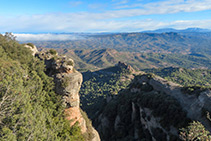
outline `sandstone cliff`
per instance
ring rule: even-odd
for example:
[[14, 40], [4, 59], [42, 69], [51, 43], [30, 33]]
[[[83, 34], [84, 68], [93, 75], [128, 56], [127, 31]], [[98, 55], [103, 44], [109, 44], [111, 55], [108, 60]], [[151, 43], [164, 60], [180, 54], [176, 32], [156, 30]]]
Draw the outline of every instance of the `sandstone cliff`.
[[179, 138], [179, 129], [184, 128], [192, 121], [199, 121], [205, 126], [207, 130], [211, 131], [211, 121], [209, 115], [211, 108], [211, 91], [207, 89], [208, 90], [195, 90], [191, 93], [187, 92], [186, 88], [174, 83], [168, 81], [160, 77], [149, 74], [143, 74], [135, 77], [128, 90], [123, 91], [116, 97], [109, 101], [106, 107], [93, 122], [100, 135], [102, 140], [142, 140], [142, 139], [155, 141], [178, 140]]
[[68, 58], [65, 56], [59, 56], [55, 51], [51, 50], [50, 51], [44, 52], [39, 53], [37, 56], [45, 61], [46, 69], [46, 73], [50, 76], [54, 78], [55, 86], [55, 92], [58, 94], [63, 96], [63, 104], [65, 108], [65, 112], [66, 120], [67, 118], [70, 122], [70, 126], [72, 126], [77, 123], [78, 123], [81, 129], [82, 133], [86, 135], [86, 140], [98, 141], [100, 140], [99, 136], [97, 132], [92, 126], [90, 122], [88, 122], [88, 118], [86, 116], [80, 108], [80, 103], [79, 92], [82, 82], [82, 74], [74, 69], [74, 62], [72, 59]]

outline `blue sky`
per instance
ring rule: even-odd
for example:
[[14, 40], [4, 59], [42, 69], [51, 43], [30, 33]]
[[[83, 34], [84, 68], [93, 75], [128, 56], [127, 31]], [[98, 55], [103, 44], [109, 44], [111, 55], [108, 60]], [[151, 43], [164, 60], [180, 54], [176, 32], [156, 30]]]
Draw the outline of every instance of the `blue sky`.
[[211, 29], [211, 0], [76, 0], [33, 0], [1, 0], [0, 11], [0, 32], [136, 32], [146, 30], [152, 30], [160, 28], [171, 28], [182, 29], [192, 27], [206, 28]]

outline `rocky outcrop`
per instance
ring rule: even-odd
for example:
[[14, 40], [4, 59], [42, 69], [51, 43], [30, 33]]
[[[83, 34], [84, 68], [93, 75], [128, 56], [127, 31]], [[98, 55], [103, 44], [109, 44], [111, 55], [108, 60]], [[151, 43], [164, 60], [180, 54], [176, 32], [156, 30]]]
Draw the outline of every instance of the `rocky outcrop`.
[[133, 73], [137, 72], [132, 68], [133, 67], [123, 62], [119, 61], [117, 65], [115, 66], [117, 66], [128, 71], [132, 73]]
[[80, 109], [80, 103], [79, 92], [82, 82], [82, 74], [74, 69], [74, 61], [71, 59], [65, 56], [60, 56], [53, 50], [52, 50], [45, 52], [41, 52], [37, 57], [45, 61], [46, 67], [46, 73], [50, 76], [54, 78], [55, 86], [55, 92], [58, 94], [63, 96], [63, 104], [65, 108], [65, 112], [66, 120], [67, 118], [70, 122], [70, 126], [72, 126], [77, 122], [78, 122], [80, 127], [83, 134], [90, 134], [88, 135], [92, 137], [90, 138], [92, 139], [88, 138], [93, 141], [98, 141], [100, 140], [99, 136], [97, 132], [92, 126], [93, 125], [87, 125], [91, 123], [89, 123], [85, 120], [86, 118], [82, 113]]
[[150, 140], [155, 141], [159, 140], [163, 141], [178, 140], [179, 138], [179, 132], [181, 128], [185, 128], [187, 124], [193, 121], [199, 121], [205, 126], [208, 131], [211, 131], [211, 122], [210, 118], [211, 104], [211, 92], [209, 89], [195, 92], [191, 93], [187, 93], [182, 86], [168, 81], [160, 77], [150, 74], [141, 74], [143, 75], [136, 76], [134, 80], [130, 85], [129, 89], [125, 90], [120, 93], [114, 98], [108, 101], [108, 102], [104, 109], [95, 120], [94, 124], [100, 135], [103, 140]]
[[[149, 76], [144, 75], [138, 79], [140, 84], [147, 83], [151, 86], [152, 86], [154, 90], [162, 92], [168, 94], [168, 95], [173, 97], [178, 100], [178, 101], [182, 107], [187, 113], [187, 115], [190, 119], [199, 121], [204, 124], [206, 128], [210, 131], [211, 131], [211, 128], [210, 121], [206, 119], [203, 114], [202, 114], [205, 109], [210, 112], [211, 110], [211, 90], [208, 89], [204, 91], [197, 93], [199, 94], [194, 94], [194, 92], [191, 94], [183, 91], [183, 87], [182, 86], [166, 80], [158, 76], [154, 76], [154, 75], [149, 77]], [[141, 91], [141, 89], [138, 90]]]
[[66, 108], [73, 107], [79, 107], [80, 102], [79, 93], [78, 95], [82, 82], [82, 74], [76, 71], [75, 71], [71, 73], [61, 73], [55, 74], [54, 78], [55, 80], [55, 85], [56, 83], [55, 89], [56, 93], [61, 94], [63, 97], [64, 103]]
[[32, 55], [35, 56], [36, 53], [38, 53], [37, 47], [34, 45], [30, 43], [26, 44], [24, 44], [24, 47], [28, 48], [32, 51]]

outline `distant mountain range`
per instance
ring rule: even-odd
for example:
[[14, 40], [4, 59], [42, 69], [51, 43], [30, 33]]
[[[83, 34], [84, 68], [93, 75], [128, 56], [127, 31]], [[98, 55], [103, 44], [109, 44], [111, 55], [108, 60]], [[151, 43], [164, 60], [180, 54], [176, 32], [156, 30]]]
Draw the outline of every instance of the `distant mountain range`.
[[178, 30], [179, 29], [169, 28], [164, 28], [155, 30], [142, 31], [145, 33], [163, 33], [170, 32], [183, 33], [198, 32], [211, 32], [211, 30], [210, 29], [196, 28], [190, 28]]
[[118, 52], [117, 50], [113, 49], [62, 49], [58, 49], [59, 54], [64, 54], [71, 58], [73, 58], [75, 62], [77, 70], [83, 68], [82, 72], [83, 71], [88, 70], [97, 70], [101, 68], [104, 68], [112, 66], [116, 64], [120, 61], [125, 62], [130, 65], [137, 70], [139, 70], [147, 68], [152, 68], [165, 67], [174, 66], [188, 68], [206, 68], [210, 69], [211, 67], [211, 63], [210, 58], [209, 58], [205, 56], [200, 56], [200, 54], [191, 54], [187, 55], [177, 54], [153, 53], [149, 53], [127, 52]]
[[[152, 32], [163, 32], [161, 33], [119, 33], [97, 34], [83, 34], [83, 38], [72, 40], [68, 40], [60, 41], [56, 40], [50, 41], [28, 41], [35, 44], [39, 49], [46, 48], [52, 48], [57, 49], [59, 53], [68, 55], [76, 61], [76, 68], [90, 69], [94, 70], [111, 66], [115, 65], [119, 61], [125, 62], [129, 64], [138, 70], [148, 68], [163, 67], [176, 66], [188, 68], [211, 68], [211, 33], [209, 29], [190, 28], [185, 30], [167, 29], [161, 29]], [[168, 32], [170, 31], [176, 31], [174, 32]], [[78, 33], [77, 36], [81, 36]]]
[[86, 37], [86, 39], [73, 40], [61, 41], [32, 41], [35, 45], [39, 47], [49, 48], [78, 49], [104, 49], [109, 48], [114, 49], [118, 51], [130, 52], [149, 53], [169, 53], [192, 54], [200, 54], [206, 56], [211, 54], [211, 32], [206, 34], [202, 33], [190, 33], [189, 35], [172, 32], [166, 33], [122, 33], [114, 34], [94, 35], [90, 35]]

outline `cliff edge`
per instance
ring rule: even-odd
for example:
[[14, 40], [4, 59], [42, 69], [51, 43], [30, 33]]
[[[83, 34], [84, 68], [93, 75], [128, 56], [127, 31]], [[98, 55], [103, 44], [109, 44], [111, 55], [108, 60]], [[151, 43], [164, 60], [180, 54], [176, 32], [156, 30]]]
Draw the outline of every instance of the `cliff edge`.
[[74, 62], [72, 59], [65, 56], [59, 56], [56, 52], [55, 50], [50, 50], [46, 52], [40, 52], [40, 53], [36, 55], [42, 60], [44, 60], [46, 67], [46, 73], [50, 76], [54, 78], [55, 86], [55, 92], [58, 94], [63, 96], [63, 104], [65, 108], [65, 113], [66, 119], [70, 121], [70, 126], [73, 126], [74, 124], [78, 124], [81, 129], [82, 133], [86, 136], [86, 140], [98, 141], [101, 139], [100, 138], [97, 131], [92, 127], [91, 123], [84, 112], [80, 109], [80, 101], [79, 92], [83, 79], [81, 78], [83, 78], [81, 73], [74, 69]]

